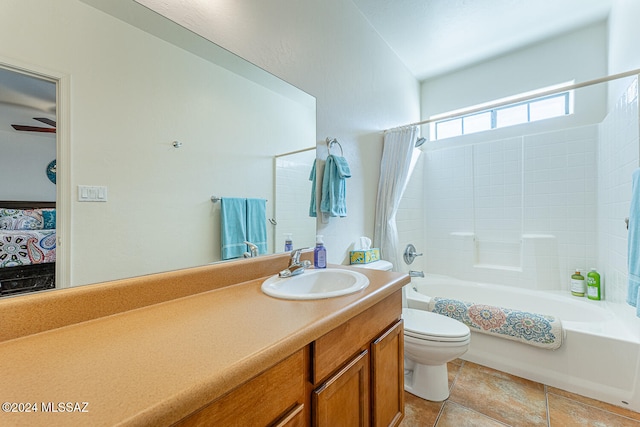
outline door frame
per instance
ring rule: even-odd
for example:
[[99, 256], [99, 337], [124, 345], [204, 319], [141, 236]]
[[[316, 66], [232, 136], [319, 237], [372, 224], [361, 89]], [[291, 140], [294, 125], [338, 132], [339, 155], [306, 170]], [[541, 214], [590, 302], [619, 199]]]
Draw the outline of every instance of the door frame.
[[71, 283], [71, 228], [72, 206], [71, 175], [71, 145], [70, 116], [70, 75], [65, 73], [14, 59], [0, 56], [0, 67], [9, 70], [56, 83], [56, 234], [56, 289], [70, 287]]

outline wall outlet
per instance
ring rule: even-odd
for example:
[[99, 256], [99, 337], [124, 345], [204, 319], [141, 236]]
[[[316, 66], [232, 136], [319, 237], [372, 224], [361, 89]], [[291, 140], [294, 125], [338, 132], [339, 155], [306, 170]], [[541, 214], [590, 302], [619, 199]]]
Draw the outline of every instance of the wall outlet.
[[83, 202], [107, 202], [107, 186], [94, 186], [78, 185], [78, 201]]

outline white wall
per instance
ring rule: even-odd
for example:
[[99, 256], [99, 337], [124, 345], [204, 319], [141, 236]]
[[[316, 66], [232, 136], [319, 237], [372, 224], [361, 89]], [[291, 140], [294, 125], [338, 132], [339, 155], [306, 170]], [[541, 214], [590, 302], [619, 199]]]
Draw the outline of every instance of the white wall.
[[23, 200], [56, 201], [56, 187], [48, 178], [46, 174], [47, 165], [56, 158], [56, 142], [55, 137], [8, 131], [0, 131], [0, 192], [2, 200]]
[[325, 137], [338, 138], [344, 149], [344, 155], [350, 165], [352, 176], [347, 182], [347, 202], [348, 216], [344, 218], [332, 218], [328, 224], [318, 223], [318, 232], [325, 236], [329, 263], [347, 263], [348, 250], [359, 236], [366, 235], [372, 237], [382, 144], [382, 130], [419, 120], [419, 91], [417, 81], [378, 35], [351, 1], [337, 0], [294, 2], [283, 0], [260, 1], [242, 0], [219, 2], [206, 14], [194, 14], [185, 5], [198, 1], [167, 2], [159, 0], [145, 0], [141, 2], [190, 28], [195, 29], [206, 37], [309, 93], [317, 98], [317, 140], [319, 145], [318, 156], [324, 160], [326, 155]]
[[628, 217], [631, 197], [631, 178], [633, 171], [639, 166], [639, 144], [640, 146], [638, 107], [638, 80], [634, 79], [628, 89], [624, 91], [599, 128], [598, 159], [598, 265], [600, 269], [605, 298], [617, 302], [625, 302], [627, 293], [628, 276], [627, 253], [627, 231], [623, 218]]
[[[601, 77], [607, 75], [607, 29], [606, 22], [600, 22], [586, 27], [490, 60], [438, 77], [424, 81], [421, 86], [422, 119], [426, 119], [433, 115], [471, 106], [573, 80], [577, 83]], [[572, 125], [577, 126], [600, 121], [606, 113], [606, 105], [602, 104], [606, 91], [606, 86], [602, 85], [596, 93], [581, 91], [583, 100], [576, 99], [576, 108], [587, 106], [586, 118], [579, 109], [575, 117], [583, 117], [582, 122], [574, 121]]]
[[[84, 284], [205, 264], [218, 259], [219, 208], [210, 201], [210, 196], [261, 197], [273, 201], [273, 155], [313, 144], [315, 137], [315, 106], [284, 96], [139, 30], [76, 0], [49, 2], [18, 0], [2, 2], [0, 17], [0, 61], [29, 64], [69, 76], [71, 174], [69, 178], [73, 199], [78, 184], [108, 186], [108, 203], [71, 203], [71, 241], [62, 243], [71, 246], [71, 285]], [[182, 148], [176, 149], [170, 145], [175, 140], [183, 142]], [[24, 25], [24, 16], [29, 16], [29, 26]]]
[[[614, 74], [640, 68], [640, 55], [637, 42], [640, 38], [640, 26], [638, 22], [640, 18], [640, 2], [633, 0], [614, 0], [612, 9], [609, 19], [608, 50], [609, 54], [608, 59], [609, 74]], [[626, 89], [628, 82], [613, 82], [609, 98], [609, 107], [613, 108], [618, 100], [621, 93]]]
[[[600, 127], [599, 167], [599, 261], [605, 268], [604, 284], [606, 298], [622, 303], [626, 298], [627, 279], [627, 236], [626, 229], [620, 226], [620, 220], [628, 215], [631, 184], [631, 172], [640, 165], [640, 147], [637, 90], [637, 79], [634, 87], [633, 78], [627, 78], [610, 83], [608, 102], [609, 114]], [[633, 0], [614, 0], [609, 19], [608, 48], [608, 65], [610, 74], [620, 73], [640, 68], [640, 52], [636, 43], [640, 36], [640, 2]]]
[[[606, 116], [606, 85], [575, 91], [575, 112], [572, 116], [507, 128], [425, 144], [424, 167], [425, 257], [423, 264], [427, 272], [442, 273], [466, 279], [533, 288], [567, 288], [571, 268], [591, 268], [596, 259], [596, 176], [593, 172], [596, 162], [597, 124]], [[606, 75], [607, 58], [607, 24], [600, 22], [503, 56], [423, 82], [421, 88], [422, 118], [571, 80], [581, 82]]]
[[[541, 272], [545, 282], [559, 278], [561, 287], [567, 289], [567, 277], [571, 269], [596, 267], [602, 272], [606, 299], [617, 302], [624, 301], [626, 289], [626, 232], [622, 221], [628, 214], [631, 171], [638, 166], [639, 137], [638, 132], [637, 88], [629, 78], [606, 85], [607, 94], [600, 87], [585, 110], [579, 110], [586, 102], [576, 97], [576, 114], [582, 117], [569, 123], [565, 119], [492, 132], [502, 145], [486, 144], [487, 135], [481, 133], [430, 144], [437, 150], [426, 153], [425, 162], [427, 269], [472, 279], [534, 287]], [[581, 81], [640, 67], [640, 56], [634, 42], [639, 35], [640, 2], [616, 0], [607, 24], [597, 24], [511, 55], [425, 82], [422, 86], [423, 117], [472, 104], [531, 89], [537, 85], [554, 83], [570, 78]], [[558, 253], [556, 266], [546, 257], [527, 274], [506, 269], [502, 272], [468, 268], [472, 264], [501, 263], [510, 268], [520, 263], [523, 272], [528, 268], [526, 256], [540, 254]], [[511, 146], [524, 150], [513, 157], [523, 159], [522, 174], [508, 179], [504, 173], [507, 169], [505, 144], [512, 137]], [[509, 236], [510, 225], [518, 228], [518, 218], [522, 219], [522, 233], [555, 237], [546, 241], [523, 238], [520, 249]], [[486, 246], [488, 256], [483, 256], [475, 239], [487, 233], [511, 244]], [[512, 76], [518, 76], [523, 67], [528, 86], [514, 85]], [[600, 125], [548, 132], [566, 126], [596, 123]], [[476, 88], [479, 76], [495, 83]], [[500, 225], [492, 232], [491, 219], [499, 219]], [[477, 164], [484, 151], [488, 157], [484, 164]], [[544, 132], [535, 138], [516, 135]], [[478, 179], [486, 179], [486, 189], [478, 185]], [[492, 258], [492, 250], [505, 252]], [[510, 249], [519, 249], [520, 254], [509, 253]], [[501, 184], [512, 183], [512, 191]], [[567, 61], [559, 56], [564, 49]]]

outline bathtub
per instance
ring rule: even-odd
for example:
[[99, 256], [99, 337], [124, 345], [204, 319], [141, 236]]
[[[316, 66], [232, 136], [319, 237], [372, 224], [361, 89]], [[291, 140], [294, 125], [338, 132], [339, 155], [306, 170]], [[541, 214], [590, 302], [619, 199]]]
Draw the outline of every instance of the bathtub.
[[461, 358], [466, 360], [568, 391], [640, 412], [640, 320], [634, 314], [634, 309], [626, 305], [574, 297], [564, 291], [535, 291], [504, 286], [469, 282], [439, 275], [428, 275], [424, 278], [412, 278], [412, 283], [404, 288], [407, 307], [426, 310], [430, 297], [444, 297], [533, 312], [553, 315], [561, 319], [565, 336], [562, 346], [556, 350], [548, 350], [473, 331], [469, 351]]

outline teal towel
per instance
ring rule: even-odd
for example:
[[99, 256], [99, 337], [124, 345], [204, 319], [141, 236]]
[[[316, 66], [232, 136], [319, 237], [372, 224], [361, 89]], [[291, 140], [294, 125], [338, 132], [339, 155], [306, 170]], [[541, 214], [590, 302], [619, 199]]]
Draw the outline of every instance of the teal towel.
[[640, 169], [636, 169], [632, 175], [632, 190], [629, 217], [628, 232], [628, 287], [627, 302], [636, 308], [636, 315], [640, 318]]
[[267, 239], [266, 216], [266, 199], [247, 199], [246, 202], [247, 239], [246, 240], [254, 244], [258, 247], [259, 254], [267, 254]]
[[311, 184], [311, 195], [309, 211], [309, 217], [317, 217], [316, 196], [316, 160], [314, 160], [312, 168], [310, 174], [309, 179], [312, 183]]
[[347, 217], [346, 196], [346, 178], [349, 178], [351, 175], [348, 163], [344, 157], [329, 155], [327, 158], [324, 171], [320, 209], [322, 213], [326, 213], [334, 217]]
[[246, 199], [242, 198], [225, 198], [221, 198], [221, 218], [220, 222], [221, 228], [221, 257], [224, 260], [242, 257], [247, 248], [246, 244], [243, 242], [247, 240], [247, 218]]

